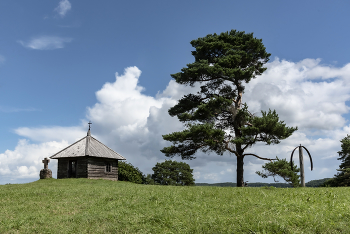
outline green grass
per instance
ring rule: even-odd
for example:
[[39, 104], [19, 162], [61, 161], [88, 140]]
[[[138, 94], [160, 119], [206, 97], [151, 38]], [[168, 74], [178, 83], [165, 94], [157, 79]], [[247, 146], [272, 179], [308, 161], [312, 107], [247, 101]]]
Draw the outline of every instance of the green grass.
[[142, 185], [119, 181], [79, 179], [48, 179], [26, 184], [0, 185], [0, 233], [294, 233], [350, 233], [350, 188], [261, 188], [203, 187], [199, 186], [191, 187]]

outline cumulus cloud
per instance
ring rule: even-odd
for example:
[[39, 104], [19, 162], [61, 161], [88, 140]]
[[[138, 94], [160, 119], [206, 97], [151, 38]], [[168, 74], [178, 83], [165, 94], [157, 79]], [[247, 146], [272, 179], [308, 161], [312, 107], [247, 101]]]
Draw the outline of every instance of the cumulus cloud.
[[56, 13], [57, 11], [58, 13], [61, 17], [64, 17], [71, 8], [71, 3], [67, 0], [61, 0], [59, 3], [59, 4], [55, 9]]
[[[310, 172], [310, 163], [305, 156], [305, 167], [306, 181], [328, 177], [333, 177], [339, 165], [336, 152], [340, 150], [340, 141], [350, 131], [350, 127], [342, 116], [350, 110], [345, 102], [349, 100], [348, 71], [349, 64], [339, 68], [320, 64], [321, 60], [313, 59], [306, 59], [296, 63], [277, 59], [267, 65], [268, 69], [262, 76], [252, 80], [246, 87], [242, 102], [247, 102], [250, 111], [259, 115], [261, 110], [275, 109], [281, 119], [289, 126], [298, 126], [299, 130], [290, 137], [279, 144], [267, 146], [263, 143], [259, 143], [246, 151], [264, 157], [290, 159], [290, 155], [293, 149], [300, 144], [306, 146], [313, 156], [314, 170]], [[192, 87], [180, 85], [171, 80], [166, 88], [154, 97], [143, 94], [144, 88], [138, 84], [142, 72], [136, 67], [128, 67], [121, 76], [117, 72], [115, 82], [104, 84], [102, 88], [96, 92], [97, 103], [87, 108], [86, 119], [77, 127], [48, 127], [28, 128], [24, 127], [14, 130], [19, 135], [42, 143], [33, 146], [46, 150], [45, 146], [46, 142], [61, 142], [61, 150], [65, 146], [62, 142], [72, 143], [85, 136], [87, 128], [87, 119], [92, 121], [92, 135], [125, 157], [130, 162], [146, 174], [153, 172], [152, 167], [158, 162], [164, 162], [166, 158], [159, 150], [171, 144], [162, 139], [162, 135], [183, 129], [183, 125], [176, 118], [168, 116], [168, 109], [173, 106], [183, 95], [198, 91], [198, 87]], [[221, 155], [198, 153], [195, 160], [186, 161], [194, 171], [196, 182], [214, 183], [219, 182], [236, 182], [236, 157], [228, 154]], [[272, 180], [264, 180], [256, 175], [255, 171], [262, 170], [261, 166], [267, 162], [248, 155], [244, 161], [244, 179], [251, 182], [258, 181], [274, 182]], [[34, 162], [20, 165], [14, 158], [11, 165], [27, 166], [21, 169], [24, 173], [30, 173], [30, 167], [35, 166]], [[12, 173], [17, 167], [8, 168], [3, 165], [2, 169]], [[32, 144], [27, 142], [23, 147], [31, 148]], [[180, 157], [171, 159], [181, 161]], [[297, 155], [294, 160], [298, 163]], [[36, 173], [38, 177], [39, 167]]]
[[[350, 99], [350, 86], [347, 84], [350, 78], [348, 69], [350, 64], [346, 65], [342, 68], [328, 67], [324, 65], [320, 65], [320, 60], [305, 59], [297, 63], [290, 62], [276, 58], [272, 63], [267, 64], [267, 71], [260, 77], [251, 81], [247, 86], [243, 98], [253, 112], [268, 111], [269, 108], [275, 109], [281, 118], [287, 123], [291, 125], [296, 125], [301, 129], [308, 131], [315, 130], [325, 132], [334, 130], [343, 126], [347, 122], [341, 115], [348, 113], [349, 107], [344, 103]], [[330, 81], [326, 79], [337, 78]], [[322, 79], [322, 81], [314, 81], [317, 79]], [[323, 70], [328, 72], [319, 72]]]
[[[68, 141], [59, 141], [61, 142], [54, 141], [37, 144], [32, 144], [27, 140], [21, 139], [14, 150], [7, 150], [3, 153], [0, 154], [0, 183], [12, 183], [22, 179], [28, 179], [37, 180], [39, 177], [39, 173], [43, 166], [42, 162], [43, 158], [48, 157], [52, 155], [68, 145]], [[57, 162], [54, 161], [49, 164], [54, 174], [58, 173], [57, 172]]]
[[39, 50], [52, 50], [57, 49], [64, 48], [66, 42], [67, 43], [68, 43], [72, 41], [72, 38], [66, 38], [54, 36], [41, 36], [39, 37], [33, 38], [30, 40], [26, 42], [24, 42], [20, 40], [17, 42], [19, 43], [23, 46], [27, 48]]

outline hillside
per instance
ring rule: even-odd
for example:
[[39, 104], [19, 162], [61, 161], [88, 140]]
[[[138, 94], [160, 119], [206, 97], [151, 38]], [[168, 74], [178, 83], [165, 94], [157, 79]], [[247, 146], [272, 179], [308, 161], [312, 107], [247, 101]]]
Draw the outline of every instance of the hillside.
[[152, 233], [156, 234], [171, 233], [284, 233], [288, 234], [301, 233], [350, 233], [350, 227], [349, 202], [350, 192], [349, 188], [313, 188], [277, 189], [272, 187], [252, 188], [243, 188], [204, 186], [170, 186], [135, 184], [130, 182], [86, 179], [46, 179], [24, 184], [16, 184], [0, 185], [0, 233], [130, 233], [134, 234]]

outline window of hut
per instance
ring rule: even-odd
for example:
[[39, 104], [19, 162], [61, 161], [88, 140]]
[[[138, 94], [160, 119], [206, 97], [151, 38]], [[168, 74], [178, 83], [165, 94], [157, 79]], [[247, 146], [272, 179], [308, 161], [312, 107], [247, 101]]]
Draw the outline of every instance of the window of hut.
[[112, 168], [111, 163], [107, 162], [105, 164], [105, 169], [106, 167], [105, 171], [107, 172], [111, 172], [111, 166]]

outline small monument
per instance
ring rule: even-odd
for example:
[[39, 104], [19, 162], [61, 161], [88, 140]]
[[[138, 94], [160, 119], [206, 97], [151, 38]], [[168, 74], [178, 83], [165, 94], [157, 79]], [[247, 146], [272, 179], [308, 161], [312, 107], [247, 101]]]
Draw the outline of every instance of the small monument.
[[46, 158], [43, 160], [42, 161], [44, 164], [44, 170], [43, 168], [40, 172], [40, 179], [52, 178], [52, 172], [49, 168], [48, 170], [48, 163], [51, 161], [47, 158]]

